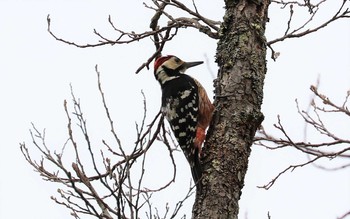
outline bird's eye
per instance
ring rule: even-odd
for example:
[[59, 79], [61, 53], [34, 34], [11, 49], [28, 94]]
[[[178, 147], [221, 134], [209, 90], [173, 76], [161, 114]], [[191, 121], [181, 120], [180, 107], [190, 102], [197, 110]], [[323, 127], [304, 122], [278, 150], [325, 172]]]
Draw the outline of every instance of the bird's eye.
[[176, 57], [175, 60], [176, 63], [179, 63], [181, 60], [180, 59]]

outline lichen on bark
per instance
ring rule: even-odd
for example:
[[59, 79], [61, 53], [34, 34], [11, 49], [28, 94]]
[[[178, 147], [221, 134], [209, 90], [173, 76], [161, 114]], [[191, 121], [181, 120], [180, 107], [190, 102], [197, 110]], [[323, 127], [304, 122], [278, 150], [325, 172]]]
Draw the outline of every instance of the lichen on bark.
[[204, 174], [202, 180], [203, 192], [197, 195], [193, 210], [193, 218], [207, 218], [220, 219], [237, 218], [239, 209], [238, 203], [244, 183], [244, 179], [248, 166], [248, 161], [255, 132], [263, 120], [263, 115], [260, 110], [263, 98], [263, 87], [266, 70], [266, 41], [264, 35], [269, 0], [263, 0], [258, 3], [246, 0], [232, 1], [227, 0], [225, 16], [219, 33], [220, 37], [217, 48], [216, 61], [219, 67], [218, 76], [214, 83], [215, 91], [215, 99], [214, 104], [216, 108], [211, 126], [208, 132], [207, 140], [204, 148], [203, 165]]

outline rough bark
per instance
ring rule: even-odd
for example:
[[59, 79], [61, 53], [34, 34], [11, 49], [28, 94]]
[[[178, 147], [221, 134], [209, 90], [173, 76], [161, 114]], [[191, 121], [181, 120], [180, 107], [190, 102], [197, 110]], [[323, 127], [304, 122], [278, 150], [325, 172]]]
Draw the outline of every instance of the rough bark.
[[263, 120], [263, 115], [260, 110], [263, 98], [263, 87], [266, 70], [266, 42], [264, 34], [267, 20], [267, 11], [269, 4], [269, 0], [239, 0], [225, 0], [226, 11], [220, 32], [220, 39], [218, 43], [216, 60], [219, 66], [218, 78], [215, 82], [215, 111], [211, 127], [208, 132], [208, 138], [204, 149], [203, 166], [204, 173], [202, 181], [203, 185], [203, 192], [197, 195], [193, 210], [193, 218], [220, 219], [237, 219], [239, 209], [238, 202], [240, 198], [248, 165], [248, 161], [255, 132]]

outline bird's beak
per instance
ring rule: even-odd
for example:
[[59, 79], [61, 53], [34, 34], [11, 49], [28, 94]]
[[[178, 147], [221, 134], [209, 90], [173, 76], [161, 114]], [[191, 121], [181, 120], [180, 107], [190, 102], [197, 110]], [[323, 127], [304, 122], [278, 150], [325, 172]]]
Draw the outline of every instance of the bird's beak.
[[186, 69], [199, 65], [205, 63], [202, 61], [198, 61], [194, 62], [184, 62], [184, 64], [183, 64]]

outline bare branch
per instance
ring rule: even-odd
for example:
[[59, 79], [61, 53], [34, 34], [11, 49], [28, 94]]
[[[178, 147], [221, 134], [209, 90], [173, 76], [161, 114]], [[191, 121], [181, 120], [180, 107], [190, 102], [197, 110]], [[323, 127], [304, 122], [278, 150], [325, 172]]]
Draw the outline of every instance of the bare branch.
[[323, 101], [323, 104], [328, 105], [334, 108], [336, 110], [330, 110], [332, 111], [326, 110], [323, 108], [321, 108], [317, 107], [318, 110], [325, 112], [337, 112], [347, 114], [345, 115], [350, 116], [350, 112], [348, 108], [346, 106], [348, 102], [349, 98], [350, 92], [347, 92], [347, 94], [343, 103], [342, 106], [339, 106], [332, 102], [328, 97], [324, 95], [319, 93], [317, 87], [315, 86], [311, 86], [310, 89], [313, 93]]
[[311, 163], [312, 163], [321, 158], [322, 157], [315, 157], [315, 158], [304, 163], [295, 165], [291, 165], [280, 172], [279, 172], [277, 176], [272, 179], [271, 181], [266, 184], [261, 186], [257, 186], [258, 188], [262, 188], [266, 190], [270, 189], [275, 183], [279, 177], [283, 175], [285, 173], [290, 170], [291, 172], [295, 170], [295, 169], [299, 167], [303, 167]]
[[[318, 13], [319, 10], [327, 0], [321, 0], [316, 4], [311, 4], [309, 0], [308, 0], [303, 3], [297, 1], [293, 1], [273, 0], [272, 3], [280, 4], [282, 9], [289, 5], [290, 7], [290, 13], [289, 18], [287, 24], [287, 28], [283, 36], [274, 39], [267, 42], [267, 46], [271, 49], [272, 54], [272, 58], [275, 62], [275, 52], [272, 48], [272, 45], [278, 42], [281, 42], [287, 39], [295, 38], [299, 38], [304, 36], [315, 32], [340, 19], [345, 18], [350, 18], [350, 10], [346, 6], [347, 0], [343, 0], [335, 14], [323, 23], [314, 27], [306, 29], [306, 26], [309, 25], [314, 18]], [[294, 6], [301, 8], [306, 7], [310, 14], [309, 18], [301, 25], [297, 28], [291, 31], [291, 24], [294, 13]]]
[[[101, 96], [101, 100], [110, 129], [111, 134], [115, 140], [112, 145], [102, 140], [105, 150], [96, 148], [92, 143], [88, 131], [88, 126], [83, 114], [80, 102], [75, 96], [71, 86], [71, 93], [74, 112], [70, 113], [68, 103], [64, 100], [64, 109], [67, 119], [67, 130], [68, 140], [64, 143], [60, 152], [51, 152], [45, 141], [45, 130], [41, 132], [33, 124], [33, 129], [30, 131], [34, 146], [39, 150], [43, 157], [38, 162], [30, 156], [29, 150], [24, 143], [20, 144], [21, 151], [27, 161], [45, 180], [61, 184], [64, 188], [57, 191], [60, 198], [52, 196], [51, 199], [70, 210], [73, 217], [78, 218], [82, 215], [89, 215], [99, 218], [140, 218], [141, 209], [150, 208], [150, 199], [153, 193], [162, 191], [168, 187], [175, 181], [176, 173], [176, 166], [173, 154], [177, 150], [169, 130], [164, 127], [164, 117], [159, 112], [147, 126], [146, 119], [147, 105], [145, 96], [142, 92], [144, 98], [143, 105], [144, 114], [141, 123], [136, 125], [137, 137], [134, 146], [131, 151], [125, 149], [117, 133], [102, 87], [100, 73], [96, 65], [97, 83], [98, 90]], [[147, 153], [155, 141], [160, 141], [168, 148], [170, 161], [173, 167], [173, 177], [157, 188], [149, 189], [144, 186], [145, 164], [147, 157]], [[64, 154], [74, 155], [72, 165], [65, 165], [62, 159]], [[77, 138], [77, 132], [74, 128], [74, 121], [83, 137], [84, 141], [78, 143], [75, 139]], [[176, 214], [188, 196], [173, 208]], [[130, 174], [137, 168], [141, 169], [140, 173], [135, 180], [134, 175]], [[135, 165], [136, 161], [141, 159], [141, 166]], [[98, 153], [103, 162], [97, 163], [99, 158]], [[67, 149], [69, 152], [64, 153]]]
[[[54, 33], [51, 28], [51, 19], [49, 14], [47, 17], [47, 30], [52, 37], [56, 40], [64, 43], [70, 45], [80, 48], [97, 47], [107, 45], [126, 44], [140, 41], [152, 37], [155, 47], [155, 52], [135, 71], [138, 73], [145, 68], [149, 69], [149, 65], [155, 58], [159, 57], [166, 43], [176, 36], [179, 28], [184, 28], [191, 27], [196, 29], [210, 37], [218, 40], [218, 31], [221, 24], [220, 22], [209, 19], [200, 14], [193, 1], [193, 5], [195, 8], [195, 12], [180, 2], [175, 0], [151, 0], [154, 6], [150, 6], [145, 3], [143, 3], [145, 7], [155, 11], [155, 13], [152, 18], [149, 26], [151, 30], [139, 33], [135, 33], [134, 31], [125, 31], [117, 28], [112, 20], [111, 16], [108, 17], [108, 22], [112, 28], [117, 34], [117, 38], [111, 39], [94, 29], [94, 33], [99, 39], [97, 43], [91, 43], [81, 44], [61, 38]], [[193, 18], [185, 17], [181, 17], [175, 18], [173, 17], [165, 11], [166, 6], [171, 6], [184, 12], [191, 16], [195, 16]], [[160, 27], [158, 24], [162, 14], [168, 19], [167, 25]]]
[[284, 35], [287, 35], [290, 29], [291, 20], [292, 20], [294, 12], [293, 9], [293, 4], [290, 4], [290, 15], [289, 19], [287, 23], [287, 28]]
[[338, 219], [344, 219], [349, 216], [350, 216], [350, 211], [347, 212], [343, 215], [337, 218]]
[[350, 167], [349, 161], [336, 167], [325, 167], [316, 163], [316, 162], [322, 158], [327, 158], [333, 160], [337, 158], [350, 158], [350, 140], [339, 137], [332, 129], [328, 128], [326, 123], [323, 121], [324, 114], [331, 113], [340, 113], [348, 119], [350, 115], [347, 105], [348, 104], [349, 94], [347, 94], [342, 105], [336, 104], [325, 95], [321, 94], [318, 90], [317, 86], [311, 86], [311, 91], [315, 94], [315, 98], [321, 101], [323, 105], [322, 107], [318, 105], [317, 100], [313, 99], [310, 103], [310, 108], [312, 111], [307, 110], [307, 111], [300, 110], [298, 102], [296, 102], [299, 115], [304, 119], [305, 123], [310, 126], [321, 135], [328, 137], [331, 141], [317, 142], [308, 142], [306, 136], [306, 131], [305, 134], [305, 141], [295, 141], [284, 127], [279, 116], [278, 117], [278, 122], [274, 126], [282, 135], [281, 137], [277, 137], [270, 135], [261, 127], [255, 140], [257, 145], [273, 150], [287, 148], [291, 147], [307, 155], [308, 161], [303, 163], [289, 166], [283, 170], [267, 184], [258, 187], [261, 188], [267, 189], [271, 188], [279, 177], [288, 171], [311, 164], [320, 169], [331, 171], [342, 169]]

